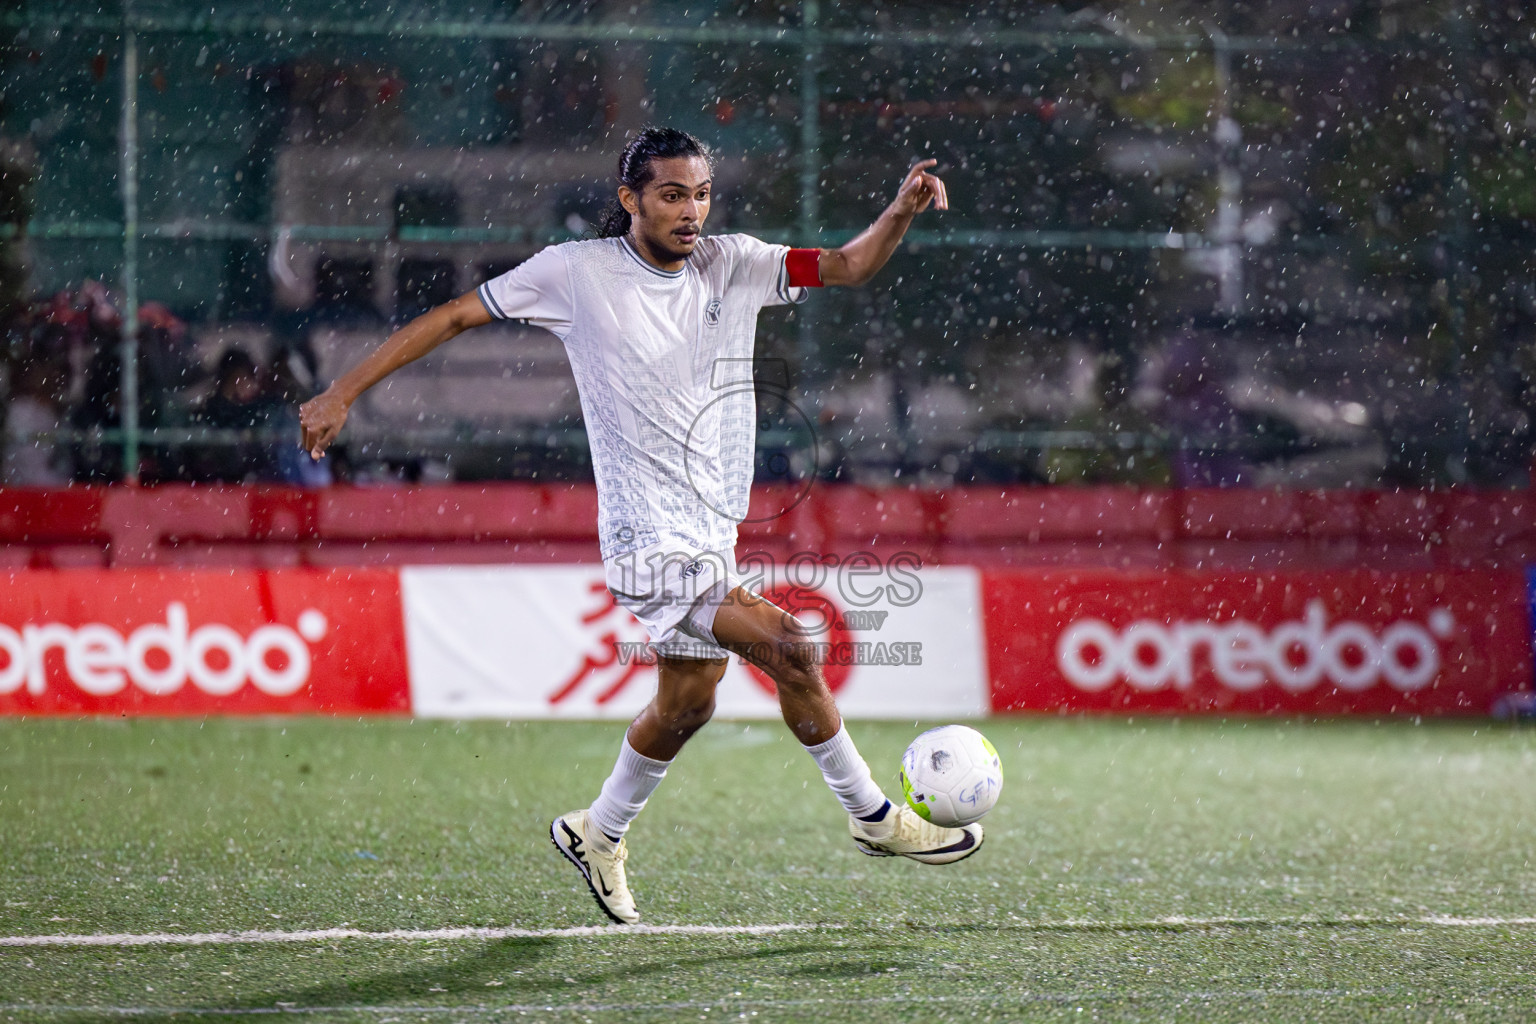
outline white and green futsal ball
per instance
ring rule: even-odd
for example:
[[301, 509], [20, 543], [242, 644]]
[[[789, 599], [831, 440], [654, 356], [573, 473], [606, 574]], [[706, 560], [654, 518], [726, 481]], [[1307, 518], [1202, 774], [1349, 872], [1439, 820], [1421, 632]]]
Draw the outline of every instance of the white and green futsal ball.
[[928, 730], [914, 739], [903, 755], [900, 776], [904, 797], [915, 812], [932, 823], [947, 827], [956, 827], [978, 821], [996, 804], [1002, 788], [1003, 772], [997, 750], [980, 732], [967, 726], [952, 724]]

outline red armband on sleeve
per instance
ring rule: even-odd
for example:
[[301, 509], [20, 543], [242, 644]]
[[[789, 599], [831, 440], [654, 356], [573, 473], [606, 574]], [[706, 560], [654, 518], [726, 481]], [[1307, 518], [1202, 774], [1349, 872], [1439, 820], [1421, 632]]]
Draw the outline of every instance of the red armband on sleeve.
[[823, 287], [819, 271], [820, 249], [801, 249], [791, 248], [786, 255], [785, 262], [789, 287]]

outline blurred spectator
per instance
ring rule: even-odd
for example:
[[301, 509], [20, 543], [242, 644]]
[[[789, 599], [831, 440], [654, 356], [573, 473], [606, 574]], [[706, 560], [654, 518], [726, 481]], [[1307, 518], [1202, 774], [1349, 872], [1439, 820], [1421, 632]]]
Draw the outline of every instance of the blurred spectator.
[[57, 431], [63, 424], [63, 404], [62, 391], [65, 375], [57, 361], [33, 360], [21, 364], [16, 370], [9, 400], [5, 408], [5, 447], [0, 469], [0, 484], [7, 486], [51, 487], [65, 485], [70, 481], [64, 454], [53, 438], [36, 436]]
[[261, 377], [255, 361], [244, 349], [233, 347], [221, 354], [215, 376], [214, 390], [199, 407], [197, 417], [202, 424], [217, 429], [253, 429], [260, 425], [265, 409]]
[[[270, 443], [278, 479], [289, 484], [306, 487], [329, 486], [333, 481], [331, 466], [337, 461], [333, 456], [317, 462], [298, 446], [301, 434], [298, 416], [298, 406], [316, 393], [313, 383], [313, 369], [298, 350], [290, 350], [279, 354], [269, 369], [263, 396], [269, 410], [267, 427], [271, 436]], [[339, 448], [332, 448], [332, 455], [339, 454]]]
[[314, 392], [308, 368], [299, 352], [282, 351], [265, 372], [245, 349], [231, 347], [220, 356], [212, 391], [193, 414], [195, 426], [247, 435], [187, 448], [184, 475], [195, 482], [243, 483], [279, 481], [309, 488], [332, 484], [331, 458], [317, 464], [299, 448], [298, 405]]
[[[87, 280], [78, 289], [61, 291], [30, 306], [11, 340], [11, 355], [21, 369], [40, 363], [47, 366], [48, 395], [44, 405], [51, 405], [55, 423], [93, 432], [120, 428], [121, 353], [123, 317], [109, 289], [99, 281]], [[159, 303], [146, 303], [141, 307], [138, 368], [139, 424], [145, 428], [157, 425], [174, 389], [188, 383], [189, 351], [184, 323]], [[109, 483], [122, 477], [123, 444], [93, 437], [71, 443], [72, 478], [82, 482]], [[140, 459], [139, 476], [146, 481], [160, 478], [155, 452], [146, 446]], [[64, 460], [55, 457], [51, 464], [60, 471]], [[32, 408], [26, 415], [39, 415], [40, 409]]]
[[[211, 429], [235, 432], [255, 432], [267, 427], [271, 417], [272, 403], [264, 392], [261, 374], [255, 360], [242, 348], [229, 348], [220, 356], [212, 392], [194, 412], [194, 424]], [[268, 442], [256, 436], [237, 440], [215, 441], [203, 446], [190, 446], [186, 452], [187, 475], [194, 481], [232, 483], [277, 479], [277, 467]]]
[[[94, 352], [86, 369], [82, 397], [71, 416], [73, 426], [88, 431], [114, 430], [122, 426], [121, 403], [121, 356], [117, 345], [104, 342]], [[87, 483], [107, 483], [121, 480], [123, 473], [123, 446], [121, 442], [89, 438], [77, 444], [73, 457], [75, 481]], [[139, 397], [139, 422], [142, 427], [155, 427], [159, 422], [159, 409], [151, 395], [141, 390]], [[140, 455], [139, 478], [146, 481], [158, 480], [162, 476], [153, 452], [146, 450]]]
[[141, 388], [157, 406], [203, 379], [205, 373], [198, 364], [185, 322], [160, 303], [146, 302], [139, 309], [139, 345], [141, 353]]
[[77, 308], [74, 293], [62, 291], [47, 299], [34, 304], [28, 312], [26, 328], [25, 352], [19, 354], [24, 359], [56, 357], [64, 362], [65, 379], [62, 397], [67, 408], [78, 403], [85, 370], [99, 340], [93, 333], [89, 315], [83, 309]]

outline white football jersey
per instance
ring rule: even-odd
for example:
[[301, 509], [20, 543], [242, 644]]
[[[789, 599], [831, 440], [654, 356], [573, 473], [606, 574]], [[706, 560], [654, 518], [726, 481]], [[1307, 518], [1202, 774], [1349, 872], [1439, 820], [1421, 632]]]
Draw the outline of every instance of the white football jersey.
[[739, 234], [702, 237], [680, 271], [666, 272], [646, 262], [625, 238], [579, 241], [550, 246], [514, 269], [480, 286], [478, 294], [492, 316], [547, 328], [563, 341], [574, 371], [591, 451], [598, 493], [600, 548], [605, 564], [673, 553], [730, 552], [735, 546], [737, 523], [746, 517], [754, 468], [755, 414], [752, 368], [757, 314], [764, 306], [803, 301], [806, 289], [789, 287], [785, 264], [788, 248]]

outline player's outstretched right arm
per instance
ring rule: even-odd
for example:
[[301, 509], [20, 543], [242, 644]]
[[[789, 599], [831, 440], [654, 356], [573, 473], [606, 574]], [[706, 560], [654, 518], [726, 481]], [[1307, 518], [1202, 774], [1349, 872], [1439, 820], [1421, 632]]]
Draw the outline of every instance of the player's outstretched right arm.
[[476, 292], [471, 292], [423, 314], [390, 335], [379, 347], [336, 380], [321, 394], [300, 407], [301, 447], [317, 460], [336, 438], [344, 424], [351, 406], [361, 394], [399, 368], [420, 358], [467, 329], [489, 323], [492, 318]]
[[938, 161], [928, 158], [913, 165], [906, 175], [894, 200], [871, 226], [840, 248], [820, 251], [818, 269], [820, 283], [827, 285], [861, 285], [870, 280], [892, 255], [915, 217], [931, 205], [940, 210], [948, 209], [947, 191], [942, 181], [930, 172]]

